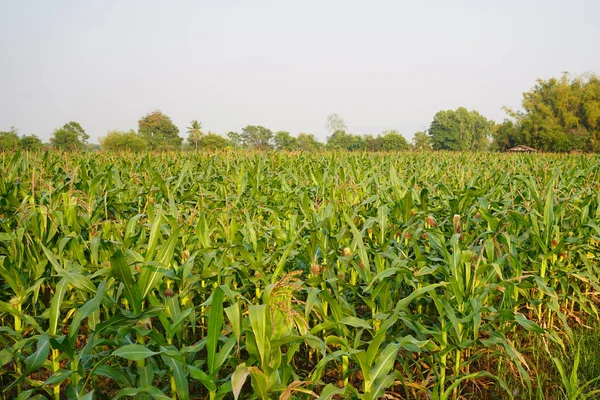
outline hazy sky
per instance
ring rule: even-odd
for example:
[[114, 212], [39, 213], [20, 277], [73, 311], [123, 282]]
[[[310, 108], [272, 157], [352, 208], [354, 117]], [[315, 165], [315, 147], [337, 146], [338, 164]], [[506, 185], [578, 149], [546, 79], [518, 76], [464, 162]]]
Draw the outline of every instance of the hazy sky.
[[440, 1], [151, 1], [147, 0], [59, 1], [0, 0], [0, 131], [16, 126], [22, 134], [35, 133], [46, 142], [54, 129], [71, 120], [79, 121], [95, 142], [109, 130], [137, 128], [137, 119], [155, 108], [164, 111], [180, 127], [182, 137], [191, 119], [202, 121], [204, 128], [222, 134], [252, 124], [279, 130], [313, 133], [322, 140], [328, 135], [323, 125], [328, 114], [334, 111], [343, 117], [352, 133], [378, 133], [385, 129], [397, 128], [407, 137], [428, 125], [436, 111], [464, 106], [500, 122], [504, 117], [502, 106], [520, 107], [522, 93], [533, 86], [537, 77], [548, 78], [566, 71], [576, 74], [600, 71], [600, 1]]

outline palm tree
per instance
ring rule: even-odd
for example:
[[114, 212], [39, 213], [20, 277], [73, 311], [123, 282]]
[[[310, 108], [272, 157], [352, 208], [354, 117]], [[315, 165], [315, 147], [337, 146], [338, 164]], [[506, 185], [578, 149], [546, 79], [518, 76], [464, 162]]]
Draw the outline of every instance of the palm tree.
[[198, 143], [199, 139], [203, 136], [203, 132], [201, 131], [202, 125], [201, 123], [196, 120], [192, 120], [190, 125], [187, 129], [188, 137], [188, 141], [195, 144], [195, 148], [197, 152], [198, 149]]

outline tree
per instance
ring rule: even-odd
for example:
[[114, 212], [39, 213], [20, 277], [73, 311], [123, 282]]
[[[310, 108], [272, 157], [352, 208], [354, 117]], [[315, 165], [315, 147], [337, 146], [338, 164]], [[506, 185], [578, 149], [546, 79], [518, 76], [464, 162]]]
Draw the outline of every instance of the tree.
[[241, 136], [238, 132], [231, 131], [227, 133], [227, 137], [233, 147], [241, 147], [243, 144]]
[[19, 138], [17, 129], [12, 126], [9, 131], [4, 132], [0, 131], [0, 151], [5, 151], [16, 150], [19, 146]]
[[67, 150], [79, 150], [84, 148], [89, 137], [79, 123], [72, 121], [59, 128], [55, 129], [50, 140], [51, 144], [56, 148]]
[[297, 138], [297, 142], [296, 149], [303, 151], [313, 151], [321, 149], [324, 145], [316, 139], [313, 134], [300, 133]]
[[396, 130], [389, 130], [383, 132], [379, 138], [380, 142], [379, 150], [390, 151], [401, 151], [410, 149], [410, 145], [402, 135]]
[[272, 148], [272, 142], [273, 134], [271, 130], [262, 126], [255, 126], [249, 125], [242, 129], [242, 133], [240, 135], [241, 140], [244, 145], [251, 148], [256, 149], [264, 150]]
[[188, 137], [188, 143], [195, 146], [196, 152], [198, 149], [198, 142], [203, 135], [203, 134], [202, 130], [201, 132], [202, 124], [196, 120], [192, 120], [190, 125], [187, 129]]
[[148, 145], [145, 139], [139, 135], [133, 130], [127, 132], [116, 130], [108, 132], [106, 136], [100, 140], [101, 149], [109, 151], [141, 151], [146, 149]]
[[363, 137], [363, 141], [366, 149], [373, 152], [380, 151], [381, 149], [382, 142], [381, 141], [381, 136], [375, 136], [368, 134], [370, 135], [364, 135]]
[[493, 142], [491, 146], [492, 150], [501, 151], [505, 151], [511, 148], [524, 143], [522, 132], [519, 125], [508, 119], [505, 119], [502, 124], [497, 124], [493, 127], [492, 134]]
[[231, 147], [232, 145], [231, 141], [215, 133], [209, 132], [208, 134], [204, 135], [199, 139], [198, 144], [201, 149], [206, 150], [216, 150]]
[[419, 131], [414, 134], [413, 139], [413, 146], [415, 150], [420, 151], [424, 151], [431, 150], [432, 147], [431, 138], [425, 131]]
[[42, 142], [36, 135], [32, 134], [30, 135], [25, 135], [21, 137], [20, 141], [20, 145], [21, 149], [29, 151], [37, 151], [41, 150], [43, 146]]
[[335, 113], [332, 113], [328, 115], [325, 126], [327, 130], [331, 133], [335, 133], [337, 131], [347, 131], [347, 126], [344, 121], [339, 115]]
[[488, 138], [492, 133], [493, 121], [489, 121], [476, 111], [468, 111], [465, 107], [461, 107], [456, 110], [441, 111], [436, 114], [432, 123], [429, 129], [429, 134], [432, 140], [433, 149], [452, 150], [486, 150], [489, 146]]
[[146, 141], [151, 150], [161, 149], [165, 150], [178, 148], [181, 146], [183, 139], [179, 135], [179, 129], [175, 126], [170, 118], [159, 110], [155, 110], [142, 117], [138, 122], [138, 132]]
[[360, 136], [356, 135], [349, 134], [342, 130], [336, 130], [332, 135], [327, 138], [327, 148], [335, 150], [347, 150], [349, 151], [365, 149], [366, 148], [366, 144]]
[[538, 79], [535, 86], [528, 92], [523, 93], [522, 107], [523, 111], [505, 110], [512, 119], [504, 123], [502, 129], [498, 128], [495, 138], [497, 148], [505, 148], [511, 137], [516, 145], [525, 145], [546, 151], [561, 152], [573, 150], [590, 151], [600, 151], [600, 78], [593, 74], [589, 74], [572, 78], [565, 72], [561, 78], [553, 78], [546, 80]]
[[294, 150], [297, 145], [297, 139], [290, 134], [289, 132], [285, 131], [279, 131], [274, 134], [273, 140], [276, 150]]

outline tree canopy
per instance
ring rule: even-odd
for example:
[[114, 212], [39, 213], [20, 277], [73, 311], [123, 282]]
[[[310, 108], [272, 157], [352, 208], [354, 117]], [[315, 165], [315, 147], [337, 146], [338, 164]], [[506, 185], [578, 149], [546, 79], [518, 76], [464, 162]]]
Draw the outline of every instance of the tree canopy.
[[262, 150], [271, 149], [272, 147], [273, 132], [269, 129], [262, 126], [257, 126], [249, 125], [242, 129], [242, 133], [240, 134], [240, 138], [243, 145], [250, 148]]
[[8, 131], [0, 131], [0, 151], [6, 151], [15, 150], [19, 148], [20, 142], [18, 132], [15, 128], [12, 128]]
[[333, 134], [337, 131], [347, 131], [347, 126], [342, 117], [335, 113], [330, 113], [327, 118], [325, 126], [328, 131]]
[[327, 143], [326, 145], [328, 149], [337, 150], [346, 150], [350, 151], [363, 149], [365, 148], [365, 144], [362, 137], [348, 133], [343, 130], [336, 130], [333, 134], [327, 137]]
[[275, 147], [275, 149], [280, 150], [292, 150], [296, 149], [297, 145], [297, 138], [293, 137], [289, 132], [285, 131], [279, 131], [274, 134], [273, 140]]
[[20, 139], [20, 147], [25, 150], [32, 151], [38, 151], [42, 149], [43, 145], [42, 141], [35, 135], [33, 134], [29, 134], [31, 135], [23, 135]]
[[432, 144], [431, 137], [427, 135], [428, 134], [424, 131], [419, 131], [414, 134], [412, 142], [413, 142], [413, 146], [414, 150], [419, 151], [424, 151], [431, 150], [432, 148]]
[[179, 130], [177, 126], [175, 126], [170, 117], [158, 110], [154, 110], [143, 117], [138, 122], [138, 131], [141, 136], [144, 137], [150, 149], [154, 150], [159, 149], [164, 150], [180, 148], [183, 140], [179, 135]]
[[493, 121], [489, 121], [477, 111], [468, 111], [465, 107], [461, 107], [456, 110], [452, 110], [440, 111], [435, 115], [428, 132], [432, 141], [432, 147], [437, 150], [486, 150], [489, 144], [488, 139], [492, 133]]
[[79, 123], [72, 121], [59, 128], [55, 129], [50, 139], [52, 145], [57, 148], [65, 150], [79, 150], [84, 148], [89, 137], [85, 131]]
[[146, 140], [141, 136], [137, 134], [134, 130], [126, 131], [113, 130], [108, 132], [106, 136], [100, 140], [100, 145], [103, 150], [118, 151], [128, 150], [129, 151], [142, 151], [148, 147]]
[[559, 78], [553, 78], [546, 80], [538, 79], [535, 86], [529, 91], [523, 94], [522, 107], [521, 111], [506, 110], [509, 117], [503, 124], [495, 127], [493, 135], [495, 147], [501, 151], [517, 145], [526, 145], [543, 151], [562, 152], [573, 150], [600, 152], [600, 78], [593, 74], [584, 75], [572, 78], [566, 73]]
[[226, 138], [217, 134], [210, 132], [201, 136], [198, 142], [198, 147], [203, 150], [216, 150], [225, 148], [232, 147], [232, 142]]
[[187, 127], [188, 138], [188, 142], [189, 144], [194, 146], [197, 151], [198, 149], [198, 143], [200, 139], [203, 135], [204, 134], [201, 129], [202, 129], [202, 124], [196, 120], [192, 120], [189, 127]]
[[313, 134], [304, 133], [300, 133], [297, 138], [296, 143], [296, 150], [307, 151], [313, 151], [321, 149], [323, 146], [323, 144], [317, 140]]

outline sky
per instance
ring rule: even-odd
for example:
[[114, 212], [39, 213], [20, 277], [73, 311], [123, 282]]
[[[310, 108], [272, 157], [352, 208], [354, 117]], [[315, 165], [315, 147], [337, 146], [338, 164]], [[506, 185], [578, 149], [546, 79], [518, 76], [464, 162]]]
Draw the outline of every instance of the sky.
[[409, 140], [415, 131], [426, 129], [437, 111], [466, 107], [500, 123], [505, 117], [503, 106], [519, 109], [523, 92], [530, 90], [538, 78], [559, 77], [565, 70], [576, 76], [587, 72], [600, 73], [600, 22], [600, 0], [408, 1], [333, 1], [325, 0], [283, 1], [200, 1], [109, 0], [97, 1], [56, 0], [0, 1], [0, 131], [15, 126], [21, 134], [35, 134], [47, 142], [53, 130], [72, 120], [80, 123], [95, 143], [110, 130], [137, 129], [137, 120], [157, 108], [171, 117], [183, 137], [191, 120], [201, 120], [204, 130], [222, 134], [240, 130], [247, 125], [262, 125], [274, 130], [310, 133], [324, 141], [328, 133], [324, 126], [328, 114], [336, 112], [344, 119], [351, 133], [376, 134], [388, 129], [397, 129]]

